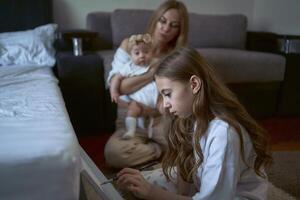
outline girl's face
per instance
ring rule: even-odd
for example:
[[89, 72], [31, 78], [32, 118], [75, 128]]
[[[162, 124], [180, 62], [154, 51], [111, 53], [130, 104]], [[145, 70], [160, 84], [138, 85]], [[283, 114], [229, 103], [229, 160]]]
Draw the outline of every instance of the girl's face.
[[139, 43], [139, 44], [133, 46], [133, 47], [131, 51], [131, 55], [133, 63], [137, 64], [135, 65], [145, 66], [150, 64], [151, 59], [151, 55], [150, 46], [143, 43]]
[[169, 9], [161, 16], [156, 24], [156, 27], [154, 33], [154, 38], [157, 42], [165, 44], [171, 41], [176, 37], [178, 36], [180, 29], [180, 15], [177, 9]]
[[194, 98], [193, 91], [190, 82], [184, 83], [177, 81], [173, 81], [165, 77], [161, 77], [157, 76], [155, 78], [157, 86], [163, 98], [163, 104], [164, 108], [168, 109], [170, 113], [177, 116], [181, 118], [185, 118], [189, 117], [192, 113], [192, 107]]

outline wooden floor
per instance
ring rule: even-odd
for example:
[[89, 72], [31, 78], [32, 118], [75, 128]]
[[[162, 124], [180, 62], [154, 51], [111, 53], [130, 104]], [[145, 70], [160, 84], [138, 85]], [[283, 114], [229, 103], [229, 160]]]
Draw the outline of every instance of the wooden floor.
[[286, 142], [282, 142], [276, 143], [271, 145], [271, 149], [274, 151], [300, 151], [300, 141], [290, 141]]

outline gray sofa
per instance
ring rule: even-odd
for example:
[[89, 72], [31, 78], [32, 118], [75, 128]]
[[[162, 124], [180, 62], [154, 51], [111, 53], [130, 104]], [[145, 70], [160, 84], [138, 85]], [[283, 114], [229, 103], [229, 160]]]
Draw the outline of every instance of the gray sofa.
[[[280, 99], [281, 87], [284, 80], [285, 70], [285, 57], [279, 54], [247, 50], [247, 18], [243, 15], [238, 14], [226, 15], [206, 15], [190, 13], [189, 18], [190, 28], [188, 45], [196, 49], [212, 64], [219, 75], [237, 95], [250, 113], [257, 117], [271, 116], [277, 114]], [[104, 73], [105, 81], [111, 68], [111, 63], [115, 49], [119, 46], [121, 41], [132, 34], [143, 33], [145, 29], [152, 12], [151, 10], [129, 9], [118, 9], [112, 12], [92, 12], [87, 15], [87, 29], [98, 33], [98, 37], [92, 44], [92, 49], [97, 50], [99, 55], [103, 59]]]

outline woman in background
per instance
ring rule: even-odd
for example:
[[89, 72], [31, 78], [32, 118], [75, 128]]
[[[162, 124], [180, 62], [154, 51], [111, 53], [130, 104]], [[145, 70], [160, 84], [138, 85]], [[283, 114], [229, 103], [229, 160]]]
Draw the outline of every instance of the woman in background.
[[264, 130], [250, 116], [234, 95], [219, 79], [204, 59], [196, 50], [182, 48], [172, 53], [162, 60], [157, 69], [155, 76], [155, 80], [163, 100], [163, 105], [173, 117], [167, 138], [168, 142], [167, 151], [163, 159], [162, 165], [163, 175], [157, 170], [144, 178], [138, 170], [125, 168], [118, 173], [118, 185], [132, 192], [138, 197], [145, 199], [194, 199], [200, 200], [204, 199], [215, 200], [251, 199], [262, 200], [267, 198], [267, 177], [264, 169], [271, 163], [272, 159], [269, 149], [269, 144]]
[[[142, 114], [145, 117], [155, 117], [153, 131], [153, 135], [151, 139], [147, 138], [146, 130], [140, 129], [136, 129], [135, 137], [130, 140], [122, 140], [121, 136], [126, 132], [124, 121], [127, 109], [125, 104], [118, 103], [118, 115], [116, 125], [116, 131], [110, 138], [106, 144], [105, 149], [105, 157], [108, 164], [114, 167], [120, 168], [128, 166], [133, 166], [145, 163], [157, 159], [162, 155], [163, 149], [162, 149], [166, 142], [164, 137], [164, 133], [159, 129], [161, 119], [160, 114], [157, 109], [153, 109], [148, 107], [144, 107]], [[167, 54], [176, 48], [185, 46], [187, 42], [188, 26], [188, 13], [186, 7], [181, 1], [170, 0], [163, 3], [154, 11], [147, 28], [146, 32], [150, 34], [153, 40], [153, 48], [152, 53], [153, 57], [159, 59]], [[150, 69], [144, 74], [138, 76], [125, 78], [121, 81], [120, 88], [121, 94], [128, 94], [133, 93], [152, 81], [153, 81], [155, 69], [155, 65], [151, 65]], [[122, 42], [118, 51], [121, 51], [130, 58], [128, 50], [128, 38]], [[111, 67], [123, 67], [119, 64], [114, 66], [114, 60]], [[108, 82], [115, 77], [112, 73]], [[124, 63], [128, 61], [125, 58]]]

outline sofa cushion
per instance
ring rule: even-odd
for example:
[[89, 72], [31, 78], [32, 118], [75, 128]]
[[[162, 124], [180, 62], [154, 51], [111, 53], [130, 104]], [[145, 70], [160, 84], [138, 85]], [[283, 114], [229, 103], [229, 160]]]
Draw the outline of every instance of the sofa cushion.
[[[197, 48], [202, 47], [215, 47], [232, 48], [243, 49], [245, 48], [247, 28], [247, 20], [246, 16], [238, 14], [230, 15], [206, 15], [193, 13], [189, 13], [189, 24], [190, 28], [189, 35], [189, 42], [190, 46]], [[117, 9], [112, 12], [111, 18], [111, 22], [113, 45], [115, 48], [118, 47], [123, 39], [128, 37], [133, 34], [144, 33], [146, 29], [147, 24], [153, 11], [152, 10], [132, 9]]]
[[237, 14], [235, 15], [206, 15], [191, 13], [189, 16], [190, 23], [189, 40], [189, 45], [195, 48], [218, 47], [225, 48], [229, 48], [244, 49], [246, 44], [247, 24], [247, 20], [246, 16]]
[[275, 54], [251, 51], [233, 49], [217, 48], [201, 48], [197, 50], [208, 60], [208, 62], [215, 68], [216, 72], [220, 75], [224, 82], [229, 83], [254, 82], [263, 82], [282, 81], [284, 80], [285, 66], [285, 59], [283, 56]]
[[[275, 54], [267, 53], [233, 49], [221, 48], [201, 48], [197, 49], [201, 55], [203, 55], [207, 60], [214, 68], [216, 72], [220, 75], [223, 81], [227, 83], [241, 83], [262, 82], [283, 81], [284, 77], [285, 69], [285, 59], [283, 56]], [[104, 78], [106, 83], [106, 81], [109, 73], [111, 69], [111, 65], [114, 55], [115, 51], [111, 50], [107, 50], [103, 51], [99, 51], [98, 54], [102, 57], [103, 61], [104, 69]]]
[[115, 48], [119, 46], [123, 39], [127, 38], [128, 37], [133, 34], [137, 34], [146, 32], [146, 27], [152, 13], [152, 11], [150, 10], [134, 9], [116, 9], [112, 14], [111, 19], [112, 35], [113, 41], [113, 45]]

